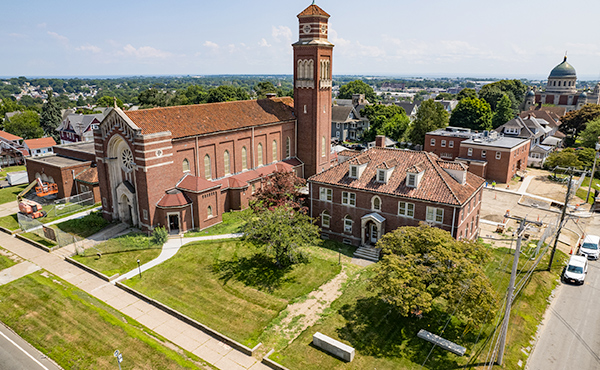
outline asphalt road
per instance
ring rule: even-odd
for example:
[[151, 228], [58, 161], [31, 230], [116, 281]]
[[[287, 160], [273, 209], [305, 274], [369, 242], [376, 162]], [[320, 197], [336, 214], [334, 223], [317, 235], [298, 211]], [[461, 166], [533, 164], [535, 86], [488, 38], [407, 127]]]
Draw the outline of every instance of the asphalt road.
[[[562, 284], [557, 290], [556, 295], [547, 313], [540, 331], [538, 342], [528, 362], [527, 369], [532, 370], [566, 370], [575, 369], [582, 370], [600, 369], [600, 261], [590, 261], [588, 272], [584, 285], [580, 286]], [[591, 234], [600, 234], [600, 216], [596, 215], [587, 226], [586, 231]]]
[[0, 323], [0, 369], [13, 370], [60, 370], [61, 368], [48, 359], [40, 352], [20, 337]]

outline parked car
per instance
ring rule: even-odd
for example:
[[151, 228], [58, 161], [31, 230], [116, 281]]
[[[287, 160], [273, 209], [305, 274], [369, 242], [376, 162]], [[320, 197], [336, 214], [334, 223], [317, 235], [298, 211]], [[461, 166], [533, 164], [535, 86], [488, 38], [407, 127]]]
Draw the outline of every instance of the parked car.
[[579, 248], [579, 254], [587, 256], [588, 259], [596, 260], [599, 258], [600, 250], [600, 236], [592, 235], [586, 235], [583, 240]]
[[570, 258], [568, 263], [563, 274], [563, 281], [583, 285], [587, 272], [588, 268], [588, 262], [586, 257], [576, 255], [572, 255]]

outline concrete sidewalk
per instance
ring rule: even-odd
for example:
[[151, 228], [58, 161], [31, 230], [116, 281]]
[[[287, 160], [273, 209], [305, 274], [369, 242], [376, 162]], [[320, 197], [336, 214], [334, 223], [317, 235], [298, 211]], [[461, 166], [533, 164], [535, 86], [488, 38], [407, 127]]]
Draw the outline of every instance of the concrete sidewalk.
[[[177, 345], [194, 354], [220, 369], [227, 370], [271, 370], [255, 358], [238, 351], [226, 344], [215, 339], [195, 328], [107, 282], [72, 265], [59, 256], [51, 253], [47, 253], [7, 234], [0, 233], [0, 245], [4, 248], [74, 285], [126, 315], [131, 317], [150, 329]], [[196, 238], [186, 238], [191, 242]], [[181, 244], [180, 240], [174, 240]]]

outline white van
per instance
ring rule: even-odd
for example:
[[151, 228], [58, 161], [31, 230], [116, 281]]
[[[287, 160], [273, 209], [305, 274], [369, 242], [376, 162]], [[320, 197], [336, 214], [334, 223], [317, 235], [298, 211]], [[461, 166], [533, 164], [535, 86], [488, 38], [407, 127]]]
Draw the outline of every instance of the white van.
[[587, 274], [588, 264], [587, 258], [583, 256], [572, 255], [564, 271], [563, 278], [565, 282], [569, 282], [582, 285]]
[[600, 236], [592, 235], [586, 235], [583, 240], [579, 248], [579, 254], [587, 256], [588, 259], [596, 260], [599, 258], [600, 250]]

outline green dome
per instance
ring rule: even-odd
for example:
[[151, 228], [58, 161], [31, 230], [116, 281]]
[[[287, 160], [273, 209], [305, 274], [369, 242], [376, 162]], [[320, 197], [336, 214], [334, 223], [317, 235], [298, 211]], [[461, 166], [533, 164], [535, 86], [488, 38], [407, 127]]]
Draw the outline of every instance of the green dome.
[[564, 60], [564, 61], [555, 67], [551, 72], [548, 78], [576, 77], [576, 72], [574, 68], [568, 63], [567, 62], [567, 58], [565, 55]]

